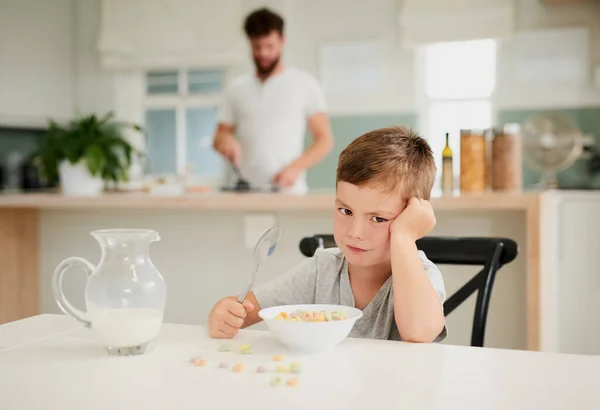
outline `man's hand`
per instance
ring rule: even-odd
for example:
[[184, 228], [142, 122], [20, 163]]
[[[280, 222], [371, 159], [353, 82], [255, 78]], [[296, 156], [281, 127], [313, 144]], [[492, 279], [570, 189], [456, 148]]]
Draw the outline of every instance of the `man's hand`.
[[272, 182], [282, 188], [290, 187], [294, 185], [303, 171], [311, 168], [322, 160], [331, 150], [333, 146], [333, 138], [328, 118], [325, 113], [320, 112], [313, 115], [308, 118], [308, 127], [312, 136], [313, 140], [309, 147], [305, 150], [303, 154], [283, 169], [274, 177]]
[[241, 163], [242, 150], [239, 141], [232, 135], [234, 127], [226, 125], [220, 124], [219, 125], [214, 141], [213, 146], [217, 152], [218, 152], [230, 162], [239, 167]]
[[429, 233], [436, 224], [436, 220], [432, 206], [428, 200], [416, 198], [411, 198], [406, 207], [398, 217], [394, 220], [390, 226], [390, 233], [394, 235], [400, 235], [409, 238], [412, 242], [420, 239]]
[[276, 175], [273, 180], [273, 183], [283, 188], [289, 187], [295, 184], [298, 179], [300, 174], [302, 170], [296, 167], [292, 166], [287, 166]]

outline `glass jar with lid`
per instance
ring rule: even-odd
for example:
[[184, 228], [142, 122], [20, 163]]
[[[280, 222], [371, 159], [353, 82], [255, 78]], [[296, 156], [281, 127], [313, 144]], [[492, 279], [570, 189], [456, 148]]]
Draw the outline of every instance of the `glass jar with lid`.
[[486, 141], [484, 129], [462, 129], [460, 132], [460, 188], [461, 192], [481, 192], [486, 190]]

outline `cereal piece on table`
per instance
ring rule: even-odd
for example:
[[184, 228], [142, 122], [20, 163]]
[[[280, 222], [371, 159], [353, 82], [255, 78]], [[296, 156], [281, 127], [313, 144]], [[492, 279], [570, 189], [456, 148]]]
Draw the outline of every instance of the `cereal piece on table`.
[[220, 362], [219, 367], [222, 368], [226, 368], [230, 367], [228, 365], [228, 363], [224, 362]]
[[267, 370], [264, 366], [260, 366], [257, 368], [257, 372], [260, 373], [266, 373], [267, 371]]
[[288, 379], [287, 384], [289, 386], [294, 386], [294, 387], [298, 385], [299, 384], [299, 380], [297, 378], [293, 377], [293, 378]]
[[252, 349], [250, 344], [246, 344], [239, 347], [239, 351], [243, 354], [250, 354], [252, 353]]
[[281, 377], [277, 376], [276, 376], [272, 378], [270, 384], [272, 386], [277, 386], [281, 385], [282, 381]]
[[230, 351], [230, 346], [227, 344], [222, 344], [219, 348], [218, 350], [222, 352], [226, 352]]
[[189, 361], [191, 362], [189, 363], [194, 363], [201, 358], [198, 356], [194, 356], [192, 357], [191, 357]]
[[301, 364], [296, 362], [294, 362], [290, 365], [290, 369], [291, 373], [301, 373]]
[[275, 355], [273, 358], [274, 361], [283, 361], [285, 357], [282, 355]]
[[195, 364], [193, 365], [200, 367], [205, 366], [206, 362], [205, 360], [198, 358], [193, 362]]
[[244, 370], [244, 365], [240, 363], [237, 364], [232, 367], [233, 372], [243, 372]]
[[290, 372], [290, 368], [286, 366], [281, 365], [276, 367], [276, 371], [279, 373], [288, 373]]

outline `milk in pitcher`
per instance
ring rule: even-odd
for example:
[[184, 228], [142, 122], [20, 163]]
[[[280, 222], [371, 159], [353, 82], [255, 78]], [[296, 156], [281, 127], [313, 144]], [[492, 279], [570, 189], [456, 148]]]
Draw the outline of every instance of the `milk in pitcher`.
[[104, 309], [94, 313], [91, 318], [92, 328], [97, 337], [103, 345], [121, 348], [139, 346], [156, 339], [160, 331], [163, 315], [161, 311], [152, 309], [136, 308], [124, 308], [122, 309]]

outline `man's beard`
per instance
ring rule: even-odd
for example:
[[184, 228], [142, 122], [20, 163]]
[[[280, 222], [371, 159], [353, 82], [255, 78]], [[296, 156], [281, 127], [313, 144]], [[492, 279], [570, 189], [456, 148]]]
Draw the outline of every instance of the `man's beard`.
[[279, 55], [273, 62], [266, 67], [261, 66], [259, 62], [255, 59], [254, 60], [254, 61], [257, 71], [260, 76], [269, 76], [274, 70], [278, 64], [280, 60], [280, 59]]

